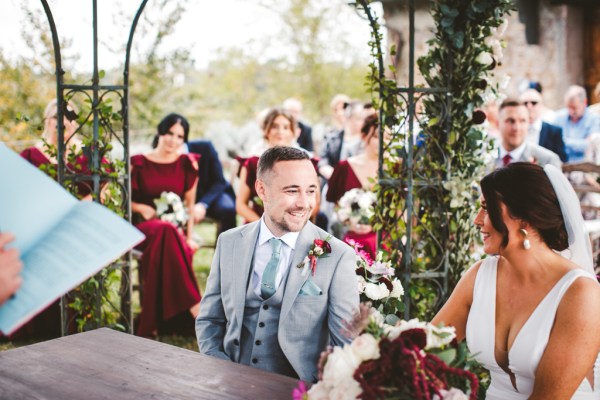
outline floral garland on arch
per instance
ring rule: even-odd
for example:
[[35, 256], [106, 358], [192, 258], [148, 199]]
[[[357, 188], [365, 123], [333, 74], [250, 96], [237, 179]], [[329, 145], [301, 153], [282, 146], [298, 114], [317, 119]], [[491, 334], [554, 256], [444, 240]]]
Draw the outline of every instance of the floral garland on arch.
[[[382, 115], [382, 128], [392, 132], [392, 140], [386, 145], [389, 153], [397, 154], [405, 161], [398, 166], [397, 160], [384, 158], [383, 175], [375, 187], [378, 202], [372, 224], [375, 231], [387, 232], [383, 242], [388, 245], [387, 258], [395, 265], [402, 265], [402, 274], [409, 276], [439, 271], [445, 275], [438, 284], [433, 284], [431, 279], [412, 279], [407, 282], [407, 290], [412, 307], [410, 314], [425, 319], [431, 318], [443, 300], [440, 287], [447, 287], [449, 293], [456, 284], [464, 270], [471, 265], [471, 244], [477, 240], [477, 232], [472, 222], [472, 209], [478, 197], [478, 181], [484, 174], [491, 147], [480, 124], [485, 121], [485, 114], [480, 109], [484, 103], [497, 95], [499, 84], [492, 74], [502, 55], [502, 42], [497, 39], [502, 34], [506, 15], [515, 8], [513, 0], [438, 0], [429, 3], [435, 26], [434, 37], [428, 43], [428, 52], [416, 62], [428, 88], [445, 90], [425, 94], [415, 93], [415, 101], [420, 100], [423, 111], [417, 116], [419, 136], [412, 150], [412, 165], [407, 162], [409, 154], [406, 128], [408, 107], [399, 93], [394, 66], [390, 66], [385, 74], [380, 75], [378, 62], [372, 62], [368, 84], [373, 95], [372, 102]], [[381, 48], [382, 38], [377, 21], [369, 14], [373, 31], [371, 54], [376, 61], [385, 59]], [[409, 176], [413, 177], [410, 204], [407, 195]], [[410, 249], [406, 244], [405, 234], [412, 228]], [[403, 218], [410, 205], [413, 211], [411, 219]], [[394, 57], [396, 50], [393, 46], [388, 53]]]
[[359, 333], [353, 342], [342, 347], [328, 348], [321, 356], [319, 363], [319, 381], [308, 390], [304, 382], [300, 382], [292, 394], [294, 400], [351, 399], [359, 398], [367, 400], [384, 399], [439, 400], [476, 400], [479, 384], [476, 376], [468, 370], [470, 360], [464, 343], [456, 344], [454, 328], [448, 327], [437, 327], [419, 320], [401, 321], [394, 325], [386, 324], [382, 315], [369, 305], [362, 302], [360, 312], [348, 327], [349, 331]]

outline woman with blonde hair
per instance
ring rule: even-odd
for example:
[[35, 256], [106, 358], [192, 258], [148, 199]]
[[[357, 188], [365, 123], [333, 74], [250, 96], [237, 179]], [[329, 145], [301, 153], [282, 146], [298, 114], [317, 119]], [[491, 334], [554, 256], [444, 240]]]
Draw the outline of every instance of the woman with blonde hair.
[[[259, 156], [253, 156], [246, 159], [239, 159], [241, 166], [239, 174], [240, 179], [236, 199], [236, 210], [239, 215], [243, 217], [246, 222], [252, 222], [260, 219], [264, 210], [257, 194], [255, 187], [256, 178]], [[263, 120], [262, 126], [264, 139], [267, 144], [267, 148], [278, 146], [284, 146], [295, 147], [295, 143], [296, 137], [294, 129], [296, 122], [292, 116], [287, 112], [280, 108], [274, 108], [269, 111]], [[313, 211], [313, 216], [316, 216], [318, 212], [318, 206]], [[313, 165], [317, 161], [313, 159]]]

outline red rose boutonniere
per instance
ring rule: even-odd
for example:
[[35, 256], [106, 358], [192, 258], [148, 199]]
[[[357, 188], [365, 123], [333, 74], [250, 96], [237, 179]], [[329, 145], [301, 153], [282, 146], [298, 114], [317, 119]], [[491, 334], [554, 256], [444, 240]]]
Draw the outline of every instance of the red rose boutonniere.
[[313, 276], [315, 275], [317, 259], [323, 257], [327, 257], [331, 252], [331, 246], [329, 242], [332, 236], [328, 236], [325, 240], [319, 238], [315, 239], [309, 250], [308, 254], [303, 261], [298, 267], [304, 267], [303, 274], [304, 275], [306, 274], [309, 266]]

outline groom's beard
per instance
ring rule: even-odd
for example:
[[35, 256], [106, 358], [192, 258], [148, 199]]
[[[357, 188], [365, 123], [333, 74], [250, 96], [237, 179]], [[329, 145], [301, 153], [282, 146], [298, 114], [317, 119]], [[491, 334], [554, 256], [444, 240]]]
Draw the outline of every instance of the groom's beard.
[[[304, 209], [300, 209], [286, 210], [278, 219], [270, 218], [273, 223], [277, 226], [279, 230], [287, 232], [297, 232], [301, 231], [308, 221], [312, 213], [313, 207]], [[305, 214], [301, 217], [296, 216], [293, 214], [299, 214], [297, 213]]]

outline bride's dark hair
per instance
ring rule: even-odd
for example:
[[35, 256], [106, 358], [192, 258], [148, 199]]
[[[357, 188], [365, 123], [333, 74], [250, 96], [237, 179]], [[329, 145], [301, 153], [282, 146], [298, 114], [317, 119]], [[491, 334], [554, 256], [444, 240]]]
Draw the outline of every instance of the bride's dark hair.
[[502, 248], [508, 244], [508, 230], [503, 220], [500, 203], [504, 203], [511, 217], [525, 221], [538, 231], [543, 241], [552, 249], [559, 251], [568, 248], [568, 234], [566, 230], [563, 217], [557, 197], [552, 185], [542, 167], [532, 163], [522, 162], [510, 163], [507, 167], [497, 169], [486, 176], [481, 181], [482, 194], [485, 199], [489, 217], [494, 228], [503, 235]]

